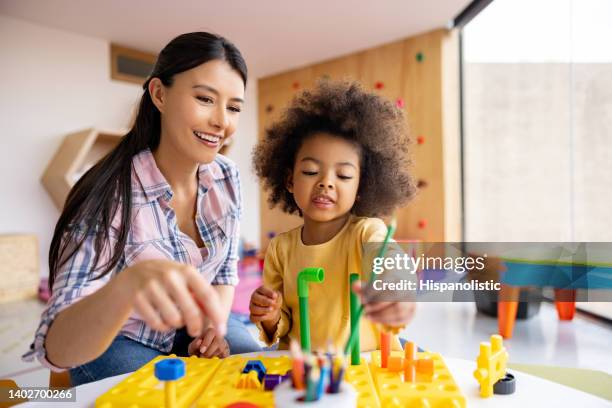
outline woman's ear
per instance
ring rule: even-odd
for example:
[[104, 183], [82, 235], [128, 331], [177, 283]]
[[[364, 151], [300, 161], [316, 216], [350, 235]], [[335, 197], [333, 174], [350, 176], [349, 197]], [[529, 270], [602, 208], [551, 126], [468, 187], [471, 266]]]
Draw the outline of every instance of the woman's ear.
[[165, 99], [165, 88], [160, 79], [155, 77], [150, 80], [148, 86], [148, 91], [152, 101], [159, 111], [163, 113], [164, 109]]

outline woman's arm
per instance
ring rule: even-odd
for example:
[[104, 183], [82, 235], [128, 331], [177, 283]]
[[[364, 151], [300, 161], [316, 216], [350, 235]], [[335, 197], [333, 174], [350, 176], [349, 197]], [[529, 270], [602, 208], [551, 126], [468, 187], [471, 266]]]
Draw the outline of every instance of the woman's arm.
[[208, 316], [220, 336], [225, 335], [228, 307], [221, 302], [217, 293], [193, 267], [168, 260], [153, 260], [139, 263], [122, 271], [99, 290], [66, 308], [56, 316], [46, 335], [45, 346], [49, 362], [58, 367], [72, 367], [86, 363], [98, 357], [106, 350], [125, 322], [134, 308], [148, 325], [156, 330], [164, 331], [186, 325], [189, 333], [194, 337], [200, 334], [203, 329], [204, 314]]

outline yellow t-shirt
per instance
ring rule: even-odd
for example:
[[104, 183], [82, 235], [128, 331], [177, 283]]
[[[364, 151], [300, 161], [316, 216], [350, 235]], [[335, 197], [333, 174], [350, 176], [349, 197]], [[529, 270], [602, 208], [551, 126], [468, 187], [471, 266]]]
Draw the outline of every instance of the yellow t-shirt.
[[[270, 345], [279, 340], [279, 349], [288, 349], [291, 338], [300, 343], [300, 328], [299, 301], [297, 291], [297, 274], [307, 267], [323, 268], [325, 273], [324, 281], [320, 283], [309, 283], [309, 310], [311, 341], [312, 350], [327, 351], [328, 341], [335, 346], [336, 350], [343, 350], [350, 333], [350, 288], [349, 277], [351, 273], [358, 273], [366, 280], [371, 271], [362, 271], [363, 244], [367, 242], [384, 242], [387, 228], [381, 219], [351, 216], [340, 232], [329, 241], [319, 245], [304, 245], [301, 238], [302, 226], [281, 234], [271, 241], [266, 252], [263, 276], [264, 284], [269, 287], [282, 293], [283, 299], [280, 320], [273, 337], [269, 339], [259, 323], [261, 339]], [[360, 328], [360, 343], [362, 351], [380, 349], [380, 333], [376, 325], [362, 316]], [[402, 350], [398, 341], [393, 339], [392, 349]]]

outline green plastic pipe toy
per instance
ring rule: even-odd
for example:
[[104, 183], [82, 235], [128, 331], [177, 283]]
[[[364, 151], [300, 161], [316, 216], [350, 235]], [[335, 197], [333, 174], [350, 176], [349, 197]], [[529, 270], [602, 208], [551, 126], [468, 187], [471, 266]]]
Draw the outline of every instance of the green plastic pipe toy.
[[[353, 335], [357, 338], [354, 341], [355, 345], [352, 347], [351, 356], [351, 365], [359, 365], [361, 360], [360, 351], [359, 326], [359, 318], [358, 311], [360, 303], [358, 295], [351, 290], [350, 293], [350, 316], [351, 334], [357, 333]], [[359, 279], [359, 274], [353, 272], [350, 276], [350, 288], [352, 288], [354, 282]]]
[[306, 268], [298, 273], [297, 282], [297, 286], [299, 302], [300, 322], [300, 334], [302, 350], [306, 352], [311, 352], [310, 331], [308, 296], [309, 296], [308, 287], [309, 282], [320, 283], [324, 281], [324, 270], [321, 268]]
[[[345, 347], [344, 354], [347, 355], [352, 349], [352, 356], [354, 355], [355, 353], [359, 354], [361, 348], [355, 345], [359, 345], [359, 322], [364, 310], [363, 303], [359, 308], [356, 313], [353, 313], [352, 302], [351, 305], [351, 332]], [[384, 257], [387, 249], [388, 244], [396, 229], [396, 221], [394, 217], [387, 228], [387, 234], [378, 254], [378, 258]], [[371, 272], [369, 279], [370, 285], [374, 278], [374, 274]], [[351, 297], [355, 295], [352, 289], [352, 279], [351, 282]], [[356, 364], [353, 356], [352, 358], [352, 365]], [[353, 320], [357, 323], [354, 327]]]

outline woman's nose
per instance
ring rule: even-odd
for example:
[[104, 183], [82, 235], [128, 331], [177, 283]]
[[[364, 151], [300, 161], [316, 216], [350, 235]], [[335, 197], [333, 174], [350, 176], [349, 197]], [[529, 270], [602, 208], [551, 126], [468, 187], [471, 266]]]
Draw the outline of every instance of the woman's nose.
[[227, 115], [225, 109], [221, 107], [217, 107], [211, 115], [210, 120], [211, 125], [218, 129], [224, 130], [227, 126]]

